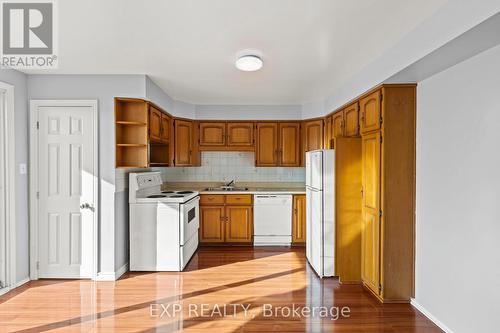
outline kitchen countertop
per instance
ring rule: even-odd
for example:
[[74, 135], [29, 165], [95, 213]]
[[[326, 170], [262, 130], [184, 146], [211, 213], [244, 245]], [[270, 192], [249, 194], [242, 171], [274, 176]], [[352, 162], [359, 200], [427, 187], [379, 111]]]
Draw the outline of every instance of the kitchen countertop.
[[218, 187], [222, 185], [221, 183], [189, 182], [176, 183], [168, 182], [163, 184], [162, 190], [190, 190], [197, 191], [201, 194], [225, 194], [229, 195], [234, 194], [305, 194], [305, 185], [300, 183], [246, 183], [240, 182], [236, 183], [235, 187], [244, 187], [249, 189], [245, 191], [206, 191], [205, 189], [209, 187]]

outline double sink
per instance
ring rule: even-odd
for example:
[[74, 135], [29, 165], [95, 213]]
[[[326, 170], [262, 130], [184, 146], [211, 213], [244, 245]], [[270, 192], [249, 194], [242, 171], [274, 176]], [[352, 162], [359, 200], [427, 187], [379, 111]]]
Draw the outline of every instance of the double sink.
[[205, 188], [205, 191], [225, 191], [229, 192], [234, 191], [248, 191], [248, 188], [246, 187], [241, 187], [225, 186], [222, 186], [218, 187], [211, 187]]

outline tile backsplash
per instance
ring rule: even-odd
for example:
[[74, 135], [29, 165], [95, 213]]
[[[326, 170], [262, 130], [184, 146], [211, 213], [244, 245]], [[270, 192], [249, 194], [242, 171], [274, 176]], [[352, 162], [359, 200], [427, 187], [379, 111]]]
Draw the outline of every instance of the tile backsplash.
[[226, 182], [235, 179], [236, 182], [300, 182], [305, 183], [305, 168], [301, 167], [254, 167], [255, 159], [254, 152], [202, 152], [201, 157], [201, 167], [180, 167], [158, 168], [162, 173], [164, 181], [169, 182], [177, 182], [181, 181], [192, 182]]

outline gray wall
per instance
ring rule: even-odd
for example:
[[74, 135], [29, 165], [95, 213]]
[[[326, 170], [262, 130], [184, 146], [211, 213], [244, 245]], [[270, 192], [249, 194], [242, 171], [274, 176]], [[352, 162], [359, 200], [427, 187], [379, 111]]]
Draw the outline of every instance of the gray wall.
[[15, 151], [16, 173], [15, 185], [16, 197], [16, 271], [16, 279], [18, 282], [29, 277], [29, 229], [28, 210], [29, 206], [28, 195], [28, 176], [19, 174], [18, 167], [20, 163], [27, 163], [29, 158], [28, 145], [28, 109], [27, 86], [27, 76], [20, 72], [8, 69], [0, 69], [0, 81], [13, 85], [15, 88], [14, 95], [15, 93], [15, 115], [14, 124], [9, 124], [15, 127]]
[[455, 333], [498, 331], [500, 324], [500, 306], [498, 302], [500, 295], [500, 268], [499, 264], [500, 244], [500, 225], [498, 215], [500, 179], [498, 172], [500, 165], [499, 145], [500, 141], [500, 45], [419, 83], [418, 90], [417, 134], [416, 251], [416, 302]]

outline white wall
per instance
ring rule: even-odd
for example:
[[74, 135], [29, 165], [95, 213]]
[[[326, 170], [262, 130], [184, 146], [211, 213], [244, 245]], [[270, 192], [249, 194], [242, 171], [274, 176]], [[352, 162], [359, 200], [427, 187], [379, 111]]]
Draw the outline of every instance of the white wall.
[[302, 105], [196, 105], [196, 119], [219, 119], [242, 120], [287, 120], [302, 119]]
[[27, 163], [28, 159], [28, 123], [27, 76], [20, 72], [8, 69], [0, 69], [0, 81], [10, 84], [14, 86], [15, 102], [14, 100], [15, 115], [14, 124], [9, 124], [15, 127], [15, 151], [16, 173], [15, 185], [16, 197], [16, 263], [16, 283], [29, 277], [29, 231], [28, 208], [29, 204], [28, 199], [28, 176], [19, 174], [18, 167], [20, 163]]
[[[337, 86], [331, 86], [332, 92], [324, 101], [324, 108], [326, 112], [332, 111], [377, 85], [383, 82], [400, 71], [477, 25], [496, 13], [500, 11], [500, 1], [496, 0], [454, 0], [450, 0], [428, 19], [411, 32], [406, 35], [395, 45], [359, 72]], [[316, 115], [308, 113], [306, 109], [302, 117], [307, 118]]]
[[500, 224], [499, 214], [500, 194], [500, 46], [498, 46], [419, 83], [418, 89], [417, 134], [417, 204], [416, 267], [416, 301], [452, 331], [456, 333], [483, 332], [495, 332], [500, 326]]

